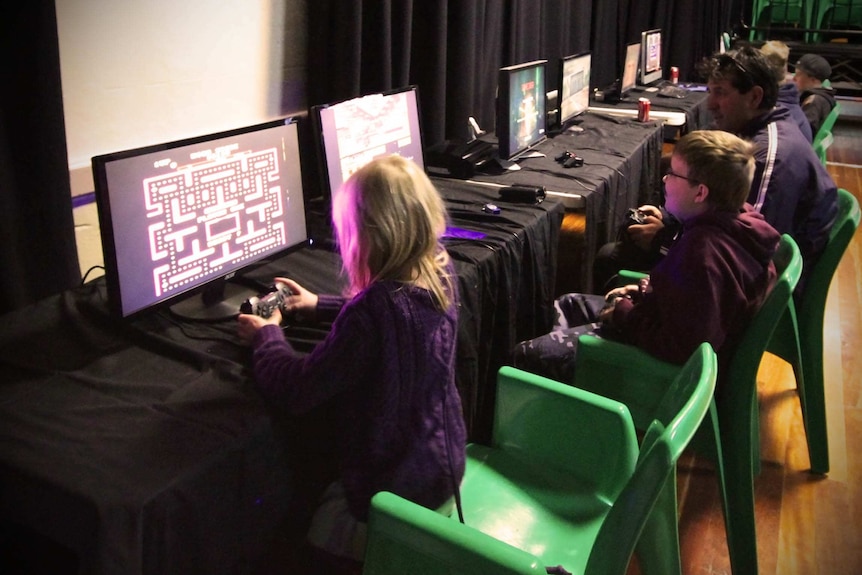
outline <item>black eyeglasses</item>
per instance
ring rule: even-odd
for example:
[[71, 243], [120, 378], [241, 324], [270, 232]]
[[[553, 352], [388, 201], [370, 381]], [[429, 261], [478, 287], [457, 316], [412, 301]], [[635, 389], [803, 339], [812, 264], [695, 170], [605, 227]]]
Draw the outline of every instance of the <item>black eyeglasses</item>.
[[699, 185], [701, 182], [693, 178], [688, 177], [677, 173], [669, 169], [663, 177], [663, 181], [666, 181], [668, 177], [676, 177], [687, 181], [695, 185]]

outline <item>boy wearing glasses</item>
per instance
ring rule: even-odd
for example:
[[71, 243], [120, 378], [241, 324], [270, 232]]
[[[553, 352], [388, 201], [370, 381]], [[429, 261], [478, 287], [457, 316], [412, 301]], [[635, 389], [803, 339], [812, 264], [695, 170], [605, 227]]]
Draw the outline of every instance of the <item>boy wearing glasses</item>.
[[[824, 248], [837, 213], [837, 187], [785, 107], [777, 107], [778, 79], [774, 70], [761, 52], [753, 47], [746, 46], [714, 57], [704, 62], [702, 69], [708, 88], [707, 108], [711, 113], [716, 128], [735, 134], [754, 143], [756, 168], [747, 200], [778, 232], [789, 234], [798, 244], [803, 257], [803, 273], [795, 293], [802, 293], [807, 276]], [[619, 269], [649, 270], [657, 249], [655, 235], [667, 237], [669, 230], [664, 229], [663, 213], [654, 207], [649, 213], [645, 225], [630, 227], [641, 252], [633, 257], [630, 252], [620, 258], [606, 258], [605, 267], [608, 259]]]
[[758, 309], [776, 276], [771, 259], [778, 245], [779, 233], [745, 203], [755, 170], [755, 145], [729, 133], [713, 130], [689, 132], [677, 143], [664, 179], [666, 191], [665, 209], [682, 223], [679, 238], [651, 271], [649, 278], [638, 284], [614, 289], [605, 296], [569, 294], [556, 301], [559, 312], [558, 327], [549, 334], [518, 344], [514, 352], [514, 366], [565, 382], [573, 381], [577, 338], [584, 333], [591, 333], [632, 344], [665, 361], [683, 363], [701, 342], [710, 342], [722, 361], [722, 352], [737, 341], [751, 316]]

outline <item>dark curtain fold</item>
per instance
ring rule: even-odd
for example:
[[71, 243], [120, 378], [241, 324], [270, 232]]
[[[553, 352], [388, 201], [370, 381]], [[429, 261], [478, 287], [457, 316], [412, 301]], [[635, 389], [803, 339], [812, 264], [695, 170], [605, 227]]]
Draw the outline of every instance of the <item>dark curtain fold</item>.
[[0, 12], [0, 146], [0, 270], [0, 313], [16, 309], [73, 286], [81, 281], [74, 232], [62, 100], [56, 15], [53, 2], [6, 2]]
[[[537, 59], [548, 59], [553, 67], [561, 56], [589, 49], [589, 24], [593, 0], [478, 0], [467, 2], [444, 0], [397, 1], [363, 0], [318, 0], [309, 12], [308, 91], [310, 105], [328, 103], [411, 84], [419, 85], [421, 113], [426, 146], [467, 135], [467, 119], [472, 115], [484, 130], [493, 131], [497, 72], [501, 66]], [[550, 68], [548, 79], [556, 83], [555, 68]]]
[[663, 32], [662, 65], [667, 72], [671, 66], [679, 67], [682, 81], [696, 81], [695, 70], [698, 62], [718, 50], [720, 33], [731, 32], [739, 16], [739, 0], [705, 0], [697, 3], [686, 0], [622, 0], [610, 1], [596, 0], [593, 6], [592, 35], [592, 47], [594, 55], [594, 67], [593, 72], [594, 86], [607, 86], [619, 77], [624, 55], [624, 47], [627, 43], [639, 41], [641, 31], [653, 28], [661, 28]]
[[[750, 1], [732, 0], [502, 0], [316, 0], [308, 4], [308, 101], [312, 106], [412, 84], [419, 85], [426, 146], [467, 134], [467, 118], [473, 115], [484, 129], [493, 132], [497, 70], [504, 65], [544, 57], [554, 64], [561, 56], [589, 49], [593, 52], [593, 87], [605, 85], [617, 78], [623, 45], [643, 29], [661, 26], [665, 32], [664, 66], [679, 66], [683, 80], [691, 78], [696, 63], [717, 49], [719, 33], [733, 30], [750, 10]], [[0, 52], [3, 56], [0, 120], [0, 208], [5, 216], [0, 231], [0, 312], [15, 309], [80, 282], [72, 215], [63, 114], [56, 18], [53, 3], [30, 3], [4, 3], [0, 20]], [[549, 89], [555, 88], [556, 73], [548, 73]]]

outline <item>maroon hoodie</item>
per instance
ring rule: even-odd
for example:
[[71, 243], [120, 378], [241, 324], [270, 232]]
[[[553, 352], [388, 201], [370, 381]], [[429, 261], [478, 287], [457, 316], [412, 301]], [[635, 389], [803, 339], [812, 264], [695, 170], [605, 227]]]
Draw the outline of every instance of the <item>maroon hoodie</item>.
[[649, 283], [639, 299], [619, 301], [616, 305], [612, 322], [619, 339], [643, 349], [662, 360], [680, 364], [685, 362], [702, 341], [709, 342], [717, 352], [721, 366], [724, 351], [732, 347], [774, 283], [777, 274], [771, 260], [779, 242], [780, 234], [757, 213], [749, 210], [747, 205], [743, 212], [711, 211], [684, 222], [682, 235], [658, 264], [651, 270]]

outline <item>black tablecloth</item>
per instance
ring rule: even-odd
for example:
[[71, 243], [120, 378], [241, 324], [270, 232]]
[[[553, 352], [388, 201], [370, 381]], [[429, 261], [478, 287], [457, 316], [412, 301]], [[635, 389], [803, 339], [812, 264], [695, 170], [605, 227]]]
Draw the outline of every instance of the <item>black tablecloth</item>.
[[616, 107], [633, 110], [638, 108], [637, 99], [646, 98], [650, 100], [652, 110], [672, 112], [681, 112], [685, 114], [685, 124], [680, 128], [680, 133], [709, 128], [712, 122], [712, 117], [706, 106], [707, 93], [701, 85], [688, 91], [687, 95], [683, 98], [665, 97], [656, 92], [650, 92], [639, 89], [630, 93], [625, 100], [612, 104], [597, 101], [593, 104], [602, 107]]
[[[84, 573], [218, 573], [260, 552], [261, 534], [270, 531], [283, 517], [291, 480], [268, 416], [251, 385], [238, 348], [227, 331], [195, 326], [188, 332], [160, 316], [127, 325], [108, 319], [100, 281], [3, 317], [0, 344], [0, 507], [3, 520], [28, 527], [76, 553]], [[197, 334], [214, 340], [191, 340]]]
[[[580, 273], [580, 284], [583, 291], [592, 290], [592, 267], [595, 253], [601, 245], [614, 239], [628, 209], [644, 203], [656, 203], [661, 201], [661, 175], [659, 171], [664, 129], [659, 121], [642, 123], [630, 118], [609, 116], [587, 112], [577, 127], [581, 131], [565, 131], [542, 142], [534, 149], [545, 156], [518, 160], [519, 170], [505, 170], [492, 163], [472, 179], [486, 183], [507, 185], [518, 184], [542, 186], [551, 191], [582, 195], [586, 220], [585, 244]], [[565, 168], [555, 159], [567, 150], [585, 159], [582, 167]]]
[[[106, 574], [232, 573], [251, 562], [285, 515], [291, 497], [292, 453], [277, 422], [255, 393], [248, 368], [248, 350], [237, 344], [234, 322], [192, 324], [164, 311], [126, 322], [109, 317], [101, 279], [0, 318], [0, 518], [5, 525], [22, 525], [76, 552], [84, 572]], [[457, 370], [471, 439], [481, 441], [490, 435], [496, 370], [507, 361], [514, 343], [548, 331], [551, 324], [557, 241], [564, 208], [552, 200], [536, 205], [498, 203], [502, 212], [496, 216], [481, 212], [482, 204], [496, 200], [496, 192], [461, 182], [441, 182], [456, 225], [485, 233], [483, 240], [445, 240], [459, 275], [461, 302]], [[316, 292], [337, 292], [342, 285], [339, 256], [328, 250], [304, 248], [258, 269], [251, 276], [265, 283], [276, 275], [288, 275]], [[307, 350], [323, 337], [327, 326], [294, 323], [285, 331], [300, 350]]]

